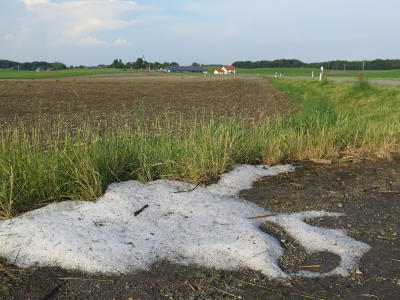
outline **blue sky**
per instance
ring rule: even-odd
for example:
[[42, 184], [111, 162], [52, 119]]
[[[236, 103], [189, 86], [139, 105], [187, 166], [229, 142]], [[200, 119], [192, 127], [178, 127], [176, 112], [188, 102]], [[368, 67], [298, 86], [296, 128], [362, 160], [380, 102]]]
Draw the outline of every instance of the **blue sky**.
[[182, 64], [190, 64], [195, 61], [201, 63], [229, 64], [237, 60], [253, 60], [285, 58], [297, 58], [307, 62], [337, 59], [359, 60], [381, 58], [400, 58], [400, 0], [336, 0], [332, 1], [314, 0], [136, 0], [0, 0], [0, 58], [21, 61], [43, 60], [52, 61], [61, 61], [69, 65], [111, 63], [114, 58], [120, 58], [124, 61], [132, 61], [143, 54], [148, 61], [176, 61]]

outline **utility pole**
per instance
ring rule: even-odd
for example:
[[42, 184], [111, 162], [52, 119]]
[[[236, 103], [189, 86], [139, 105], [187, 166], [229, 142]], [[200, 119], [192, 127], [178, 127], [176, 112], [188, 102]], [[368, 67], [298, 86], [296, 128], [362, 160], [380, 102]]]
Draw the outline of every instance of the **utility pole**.
[[365, 67], [365, 61], [363, 61], [362, 71], [364, 71]]
[[346, 71], [346, 64], [344, 62], [344, 71]]

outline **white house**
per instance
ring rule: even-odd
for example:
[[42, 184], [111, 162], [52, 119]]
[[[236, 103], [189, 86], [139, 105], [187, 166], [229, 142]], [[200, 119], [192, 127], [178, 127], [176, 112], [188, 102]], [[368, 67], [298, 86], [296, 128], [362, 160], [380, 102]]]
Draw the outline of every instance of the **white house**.
[[215, 74], [219, 75], [226, 74], [224, 70], [222, 69], [218, 69], [214, 71], [214, 75]]
[[232, 66], [224, 66], [220, 69], [218, 69], [214, 71], [214, 74], [236, 74], [236, 67]]
[[225, 74], [236, 74], [236, 67], [232, 66], [225, 66], [221, 69], [224, 70]]

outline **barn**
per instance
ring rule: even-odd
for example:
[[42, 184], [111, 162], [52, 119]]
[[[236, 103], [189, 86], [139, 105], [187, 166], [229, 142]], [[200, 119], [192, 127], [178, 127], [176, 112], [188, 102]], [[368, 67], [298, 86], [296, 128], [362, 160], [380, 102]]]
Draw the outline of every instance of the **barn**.
[[195, 66], [169, 66], [164, 69], [168, 72], [183, 72], [202, 73], [207, 73], [207, 69], [203, 68], [205, 67]]

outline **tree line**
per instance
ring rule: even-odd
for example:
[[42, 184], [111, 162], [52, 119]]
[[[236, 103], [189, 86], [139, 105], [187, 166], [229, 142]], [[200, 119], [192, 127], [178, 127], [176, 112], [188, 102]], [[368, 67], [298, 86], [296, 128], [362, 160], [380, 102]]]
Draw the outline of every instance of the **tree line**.
[[26, 62], [22, 63], [6, 60], [0, 60], [0, 69], [5, 69], [24, 70], [28, 70], [33, 71], [39, 68], [48, 69], [46, 68], [51, 68], [57, 70], [67, 69], [66, 65], [60, 62], [55, 62], [51, 63], [43, 61]]
[[163, 68], [167, 66], [178, 66], [180, 65], [176, 62], [162, 62], [164, 63], [156, 62], [149, 62], [145, 60], [143, 58], [139, 58], [135, 61], [125, 63], [120, 59], [114, 59], [113, 63], [109, 66], [113, 68], [128, 69], [157, 69]]
[[337, 60], [322, 62], [309, 63], [305, 63], [299, 60], [295, 59], [279, 59], [277, 60], [271, 60], [273, 61], [264, 60], [252, 62], [253, 61], [237, 61], [233, 63], [233, 66], [240, 68], [299, 68], [303, 67], [314, 68], [319, 68], [323, 65], [325, 69], [338, 70], [383, 70], [400, 69], [400, 59], [381, 59], [361, 61], [355, 61]]

